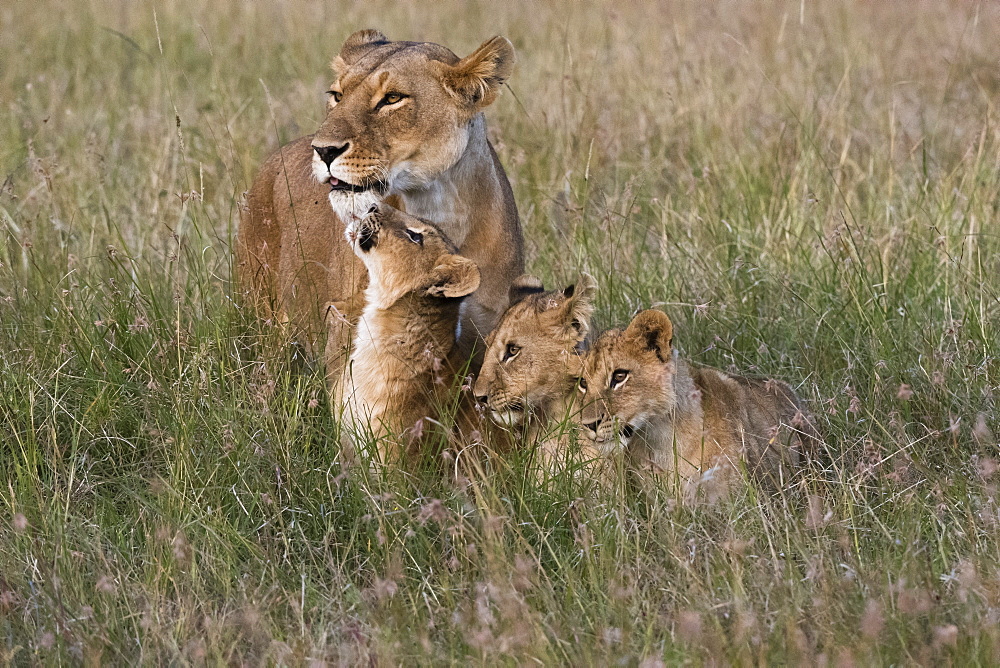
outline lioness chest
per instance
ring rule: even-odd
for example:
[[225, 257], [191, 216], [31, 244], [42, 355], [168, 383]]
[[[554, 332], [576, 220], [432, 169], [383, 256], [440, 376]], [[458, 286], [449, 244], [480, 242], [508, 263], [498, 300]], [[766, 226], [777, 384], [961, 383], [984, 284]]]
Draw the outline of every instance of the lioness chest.
[[440, 179], [422, 188], [405, 193], [403, 200], [408, 213], [431, 222], [438, 227], [460, 248], [464, 245], [471, 225], [471, 213], [469, 205], [454, 182]]

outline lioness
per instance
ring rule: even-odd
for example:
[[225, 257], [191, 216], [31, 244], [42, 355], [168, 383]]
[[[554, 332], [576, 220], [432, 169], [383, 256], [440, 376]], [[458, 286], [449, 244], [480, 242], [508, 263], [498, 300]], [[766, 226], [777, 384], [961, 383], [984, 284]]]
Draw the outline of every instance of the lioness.
[[370, 280], [365, 293], [366, 303], [356, 329], [354, 344], [341, 386], [347, 437], [375, 441], [378, 461], [383, 464], [398, 461], [403, 454], [415, 455], [440, 420], [439, 409], [453, 399], [456, 377], [469, 362], [457, 348], [456, 332], [462, 301], [480, 286], [480, 273], [473, 261], [456, 254], [456, 247], [435, 226], [385, 205], [373, 205], [369, 214], [346, 229], [347, 240], [368, 269]]
[[794, 391], [784, 382], [733, 376], [715, 369], [693, 366], [679, 358], [672, 346], [672, 323], [662, 311], [648, 310], [639, 312], [624, 330], [610, 330], [599, 337], [587, 355], [579, 388], [584, 404], [581, 415], [582, 435], [594, 449], [607, 455], [625, 448], [633, 465], [671, 474], [684, 482], [709, 477], [728, 483], [734, 472], [744, 467], [753, 475], [779, 482], [799, 465], [800, 455], [817, 435]]
[[314, 323], [328, 316], [327, 373], [333, 384], [340, 377], [351, 324], [359, 316], [366, 277], [364, 266], [341, 240], [347, 223], [387, 196], [404, 209], [439, 226], [463, 253], [480, 268], [483, 283], [462, 314], [462, 339], [466, 347], [490, 330], [507, 303], [508, 286], [523, 270], [523, 241], [515, 203], [507, 177], [487, 137], [483, 109], [496, 99], [513, 68], [514, 52], [509, 40], [495, 36], [462, 60], [448, 49], [433, 43], [393, 42], [376, 30], [363, 30], [350, 35], [332, 64], [336, 79], [331, 86], [326, 118], [315, 135], [303, 137], [279, 149], [264, 162], [249, 192], [235, 244], [239, 286], [253, 300], [263, 304], [265, 316], [289, 319], [309, 333], [315, 331]]

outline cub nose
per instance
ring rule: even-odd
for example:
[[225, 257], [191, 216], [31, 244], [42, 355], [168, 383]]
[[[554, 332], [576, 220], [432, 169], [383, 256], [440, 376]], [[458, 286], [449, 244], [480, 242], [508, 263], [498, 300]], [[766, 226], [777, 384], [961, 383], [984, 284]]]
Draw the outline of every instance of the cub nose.
[[588, 423], [583, 424], [584, 428], [592, 432], [596, 435], [599, 427], [602, 421], [602, 420], [598, 419], [598, 420]]
[[476, 402], [481, 405], [485, 406], [488, 402], [488, 395], [476, 395], [475, 398]]
[[333, 161], [345, 152], [349, 147], [349, 142], [346, 142], [340, 146], [334, 145], [323, 146], [313, 145], [314, 151], [327, 166], [329, 168]]

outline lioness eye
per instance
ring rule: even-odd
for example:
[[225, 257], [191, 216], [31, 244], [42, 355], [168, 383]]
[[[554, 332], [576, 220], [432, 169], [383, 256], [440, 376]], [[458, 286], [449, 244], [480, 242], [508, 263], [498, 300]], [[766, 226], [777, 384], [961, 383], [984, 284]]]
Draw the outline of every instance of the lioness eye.
[[415, 243], [419, 244], [423, 244], [423, 234], [414, 230], [407, 228], [406, 232], [410, 240]]
[[380, 108], [387, 105], [392, 105], [397, 103], [404, 99], [405, 95], [398, 93], [394, 92], [390, 92], [385, 95], [379, 102], [376, 106], [376, 110]]
[[582, 377], [577, 377], [577, 387], [580, 392], [584, 394], [586, 393], [588, 388], [586, 380]]
[[616, 369], [612, 375], [610, 383], [610, 388], [614, 389], [618, 387], [626, 381], [629, 375], [629, 371], [622, 369]]
[[512, 359], [521, 351], [521, 347], [513, 343], [509, 343], [506, 347], [504, 356], [503, 361], [508, 361]]
[[342, 93], [338, 91], [329, 90], [331, 91], [327, 91], [327, 94], [331, 96], [336, 103], [340, 102], [342, 97]]

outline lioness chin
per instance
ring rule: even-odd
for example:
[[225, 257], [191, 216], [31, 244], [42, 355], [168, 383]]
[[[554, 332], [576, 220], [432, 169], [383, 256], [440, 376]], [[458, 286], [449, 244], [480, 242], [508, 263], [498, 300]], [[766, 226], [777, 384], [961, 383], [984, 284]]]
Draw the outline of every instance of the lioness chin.
[[507, 304], [508, 285], [523, 271], [523, 241], [514, 199], [507, 177], [487, 137], [483, 110], [498, 97], [513, 68], [514, 50], [508, 40], [496, 36], [462, 59], [441, 45], [416, 42], [393, 42], [374, 29], [352, 33], [332, 63], [335, 79], [330, 88], [326, 117], [316, 134], [285, 145], [264, 162], [250, 189], [235, 242], [239, 289], [269, 318], [291, 322], [311, 346], [327, 327], [326, 364], [331, 387], [339, 383], [350, 340], [350, 328], [360, 314], [367, 277], [365, 266], [342, 240], [346, 225], [386, 197], [405, 210], [438, 226], [481, 271], [481, 287], [462, 311], [462, 347], [467, 350], [484, 337]]
[[814, 445], [817, 433], [794, 391], [785, 382], [734, 376], [715, 369], [692, 366], [678, 356], [672, 346], [672, 325], [666, 314], [652, 309], [638, 313], [624, 330], [609, 330], [598, 338], [585, 359], [579, 390], [584, 406], [580, 415], [581, 435], [588, 450], [609, 456], [621, 451], [627, 453], [630, 464], [640, 470], [664, 473], [680, 480], [689, 492], [696, 491], [699, 483], [711, 482], [713, 490], [725, 490], [744, 468], [754, 477], [780, 486], [800, 465], [800, 456]]

